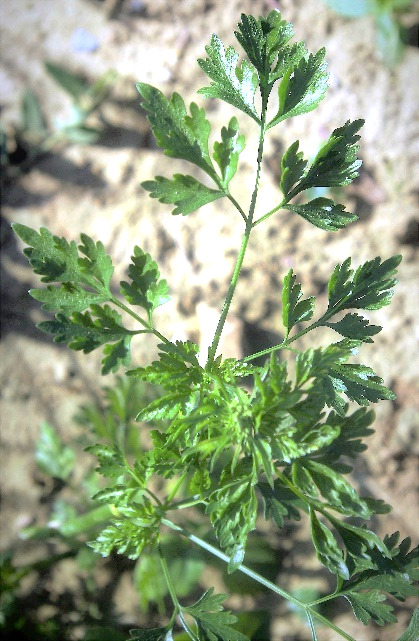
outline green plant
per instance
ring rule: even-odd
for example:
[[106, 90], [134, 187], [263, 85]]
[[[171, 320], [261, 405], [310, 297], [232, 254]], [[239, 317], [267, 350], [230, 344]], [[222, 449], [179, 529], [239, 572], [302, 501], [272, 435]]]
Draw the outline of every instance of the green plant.
[[20, 121], [17, 127], [7, 132], [4, 128], [0, 130], [0, 143], [1, 165], [11, 170], [11, 165], [16, 165], [15, 169], [34, 161], [41, 155], [56, 148], [63, 143], [91, 144], [97, 141], [101, 134], [102, 130], [89, 124], [90, 118], [99, 108], [108, 95], [111, 87], [115, 80], [117, 74], [112, 71], [104, 73], [95, 82], [90, 83], [80, 75], [71, 72], [60, 65], [50, 62], [45, 62], [45, 70], [54, 81], [71, 99], [71, 111], [66, 120], [56, 120], [52, 125], [48, 125], [37, 95], [32, 91], [28, 89], [22, 95], [20, 107]]
[[399, 18], [400, 13], [409, 9], [414, 5], [413, 0], [352, 0], [348, 2], [345, 0], [324, 0], [325, 3], [342, 16], [353, 18], [359, 18], [368, 15], [374, 16], [376, 31], [376, 43], [377, 49], [381, 57], [388, 66], [393, 66], [401, 59], [404, 49], [405, 31], [400, 23]]
[[[124, 441], [91, 446], [87, 450], [98, 458], [98, 470], [109, 484], [94, 495], [103, 506], [95, 514], [96, 524], [102, 520], [106, 526], [88, 545], [105, 557], [114, 550], [135, 560], [151, 548], [159, 563], [173, 604], [169, 622], [154, 630], [132, 630], [133, 640], [168, 641], [177, 622], [192, 640], [244, 641], [247, 637], [233, 627], [236, 618], [222, 608], [225, 596], [208, 590], [193, 605], [185, 605], [172, 578], [162, 537], [167, 528], [227, 563], [229, 572], [241, 572], [290, 602], [306, 615], [314, 640], [316, 620], [332, 628], [338, 637], [354, 639], [318, 611], [317, 605], [340, 598], [347, 599], [359, 621], [383, 625], [396, 621], [387, 595], [402, 600], [415, 593], [416, 552], [396, 533], [381, 540], [365, 523], [391, 508], [382, 501], [360, 496], [345, 476], [352, 471], [350, 461], [367, 448], [363, 440], [372, 433], [373, 412], [366, 406], [395, 397], [370, 367], [350, 361], [364, 343], [371, 343], [380, 329], [356, 310], [376, 310], [390, 303], [400, 255], [383, 261], [377, 257], [352, 270], [350, 257], [335, 267], [328, 284], [328, 308], [313, 321], [316, 300], [304, 297], [292, 269], [283, 277], [282, 318], [286, 336], [280, 344], [237, 361], [217, 355], [220, 338], [229, 312], [252, 230], [280, 209], [287, 209], [323, 230], [338, 231], [357, 218], [342, 205], [323, 196], [303, 203], [296, 197], [313, 187], [337, 187], [347, 185], [358, 175], [357, 144], [362, 121], [349, 121], [335, 129], [309, 165], [295, 141], [286, 151], [281, 160], [280, 202], [268, 211], [255, 215], [265, 136], [270, 129], [286, 119], [314, 110], [327, 93], [325, 50], [309, 55], [303, 42], [289, 44], [293, 28], [274, 10], [266, 18], [243, 15], [235, 35], [248, 57], [240, 63], [233, 46], [226, 48], [215, 34], [200, 65], [212, 82], [198, 92], [205, 97], [222, 99], [251, 118], [259, 130], [255, 186], [246, 210], [229, 191], [245, 141], [235, 117], [221, 131], [221, 139], [209, 150], [210, 125], [203, 109], [192, 102], [189, 113], [177, 92], [168, 100], [158, 89], [140, 82], [138, 88], [156, 140], [167, 156], [187, 160], [199, 168], [215, 183], [213, 189], [189, 175], [176, 174], [170, 179], [159, 176], [142, 184], [152, 197], [175, 206], [173, 213], [186, 215], [212, 201], [226, 197], [244, 220], [244, 231], [233, 274], [205, 365], [198, 360], [198, 346], [189, 341], [172, 342], [157, 329], [155, 311], [169, 300], [168, 287], [151, 256], [135, 246], [126, 281], [121, 282], [121, 299], [113, 294], [110, 285], [114, 266], [103, 245], [82, 234], [79, 246], [42, 228], [39, 233], [21, 224], [14, 224], [15, 233], [29, 246], [23, 252], [47, 286], [30, 292], [55, 319], [39, 323], [40, 330], [53, 334], [55, 341], [87, 353], [104, 345], [103, 375], [130, 365], [130, 343], [137, 334], [151, 334], [160, 341], [159, 359], [146, 366], [128, 370], [127, 375], [158, 386], [161, 394], [138, 413], [137, 420], [150, 426], [151, 448], [136, 457], [129, 454]], [[318, 560], [337, 578], [335, 591], [314, 601], [304, 602], [244, 564], [249, 534], [256, 528], [259, 509], [281, 529], [286, 521], [307, 514]], [[302, 351], [294, 347], [298, 338], [319, 327], [329, 327], [343, 339], [320, 348]], [[217, 545], [208, 542], [183, 515], [193, 508], [206, 511]], [[125, 328], [122, 312], [139, 322], [136, 330]], [[268, 117], [268, 107], [277, 84], [277, 101]], [[252, 361], [266, 355], [266, 364], [257, 367]], [[351, 410], [348, 400], [361, 407]]]

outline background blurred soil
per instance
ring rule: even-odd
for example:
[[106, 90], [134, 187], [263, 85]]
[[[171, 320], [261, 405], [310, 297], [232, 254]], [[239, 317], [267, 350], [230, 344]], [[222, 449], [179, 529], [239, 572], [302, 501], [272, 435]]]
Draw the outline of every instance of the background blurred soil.
[[[159, 174], [169, 175], [183, 169], [185, 163], [165, 158], [154, 144], [134, 86], [139, 79], [157, 86], [166, 94], [178, 90], [186, 100], [203, 100], [194, 92], [206, 82], [195, 60], [204, 55], [204, 48], [214, 30], [226, 43], [233, 43], [233, 32], [241, 12], [264, 13], [278, 6], [312, 52], [325, 44], [331, 77], [329, 93], [316, 112], [287, 121], [273, 131], [268, 145], [258, 211], [262, 213], [276, 204], [280, 152], [298, 137], [307, 156], [315, 153], [321, 141], [348, 118], [365, 118], [360, 155], [364, 162], [359, 180], [345, 191], [344, 201], [361, 219], [338, 234], [324, 232], [287, 213], [278, 214], [254, 231], [222, 353], [240, 356], [248, 349], [256, 349], [280, 333], [280, 280], [292, 265], [302, 283], [305, 294], [318, 296], [318, 310], [324, 305], [326, 285], [333, 265], [350, 255], [355, 265], [378, 255], [403, 254], [399, 283], [392, 305], [370, 315], [374, 323], [385, 327], [373, 345], [363, 348], [363, 357], [398, 395], [395, 402], [382, 402], [377, 409], [376, 432], [355, 472], [361, 489], [394, 505], [394, 511], [375, 524], [381, 533], [399, 530], [403, 536], [417, 534], [418, 389], [417, 384], [417, 235], [418, 213], [416, 203], [418, 178], [417, 91], [418, 50], [408, 47], [401, 63], [391, 70], [380, 61], [374, 46], [374, 24], [369, 18], [353, 21], [337, 17], [318, 0], [251, 1], [247, 0], [155, 0], [116, 2], [33, 0], [2, 1], [2, 61], [0, 69], [2, 114], [5, 125], [16, 122], [20, 97], [25, 86], [36, 92], [49, 119], [64, 118], [70, 105], [42, 68], [46, 59], [62, 64], [93, 79], [113, 68], [119, 77], [103, 109], [109, 127], [97, 145], [71, 146], [42, 158], [32, 169], [6, 185], [3, 192], [2, 251], [1, 429], [3, 498], [1, 546], [23, 549], [17, 538], [20, 528], [37, 518], [42, 489], [35, 483], [34, 446], [42, 420], [49, 420], [66, 440], [76, 433], [72, 418], [81, 402], [97, 397], [104, 382], [98, 374], [100, 354], [81, 355], [53, 344], [33, 326], [43, 315], [26, 293], [36, 282], [8, 225], [14, 220], [35, 227], [45, 225], [56, 234], [77, 239], [81, 230], [103, 241], [116, 266], [115, 283], [124, 274], [134, 242], [153, 255], [172, 290], [172, 302], [160, 310], [159, 322], [169, 336], [206, 342], [224, 297], [241, 235], [242, 220], [232, 208], [219, 201], [187, 217], [172, 217], [169, 208], [149, 198], [138, 183]], [[256, 131], [245, 117], [239, 119], [247, 142], [232, 191], [244, 204], [253, 186]], [[307, 566], [310, 579], [323, 576], [304, 551], [306, 533], [302, 529], [278, 580], [288, 589], [303, 578]], [[360, 641], [394, 640], [404, 628], [410, 607], [400, 608], [400, 623], [383, 631], [358, 625], [343, 614], [336, 620]], [[282, 641], [308, 638], [308, 633], [272, 601], [273, 612], [278, 613], [273, 634]], [[82, 27], [97, 37], [100, 46], [94, 52], [76, 51], [71, 43], [75, 29]], [[117, 608], [127, 620], [139, 622], [135, 596], [128, 580]], [[234, 113], [229, 105], [205, 103], [215, 133]], [[134, 352], [136, 363], [148, 363], [156, 351], [153, 342], [139, 340]], [[301, 343], [307, 346], [330, 336], [318, 334]], [[335, 639], [325, 630], [321, 640]], [[236, 600], [231, 607], [244, 605]]]

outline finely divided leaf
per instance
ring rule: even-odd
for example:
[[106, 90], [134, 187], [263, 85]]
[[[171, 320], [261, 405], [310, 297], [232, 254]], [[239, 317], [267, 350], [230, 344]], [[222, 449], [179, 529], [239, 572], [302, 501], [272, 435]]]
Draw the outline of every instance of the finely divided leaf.
[[393, 392], [383, 385], [383, 380], [375, 374], [373, 370], [366, 366], [358, 364], [336, 364], [329, 373], [323, 380], [324, 391], [327, 404], [335, 409], [338, 413], [342, 413], [343, 409], [343, 402], [339, 394], [344, 393], [350, 400], [354, 401], [360, 405], [368, 406], [370, 402], [376, 403], [380, 400], [393, 400], [396, 398]]
[[273, 119], [268, 123], [268, 128], [275, 126], [280, 122], [288, 118], [310, 112], [316, 108], [325, 95], [328, 87], [328, 74], [326, 70], [327, 65], [324, 60], [325, 54], [325, 49], [321, 48], [316, 54], [311, 54], [307, 57], [303, 57], [295, 67], [289, 67], [278, 86], [278, 92], [279, 108], [277, 113]]
[[367, 319], [355, 313], [351, 313], [346, 315], [339, 321], [334, 323], [326, 322], [324, 324], [344, 336], [351, 339], [360, 340], [367, 343], [371, 343], [374, 341], [371, 337], [379, 333], [382, 327], [370, 324]]
[[214, 34], [211, 39], [211, 43], [205, 48], [209, 58], [197, 60], [199, 65], [212, 81], [210, 86], [202, 88], [197, 92], [208, 98], [218, 98], [234, 106], [251, 117], [259, 124], [259, 120], [254, 105], [254, 98], [257, 86], [257, 75], [253, 66], [244, 60], [241, 65], [237, 65], [238, 55], [231, 45], [226, 50], [220, 39]]
[[214, 589], [210, 587], [195, 604], [187, 607], [182, 606], [182, 611], [188, 614], [194, 618], [204, 638], [208, 641], [249, 641], [248, 637], [231, 627], [238, 619], [228, 611], [223, 611], [222, 604], [228, 596], [223, 594], [213, 595]]
[[189, 175], [175, 174], [172, 180], [160, 176], [156, 176], [154, 180], [142, 182], [141, 184], [143, 188], [149, 191], [152, 198], [157, 198], [160, 202], [168, 204], [175, 204], [176, 206], [172, 212], [174, 215], [179, 214], [187, 215], [204, 205], [217, 199], [221, 198], [226, 195], [222, 191], [210, 189], [206, 186]]
[[134, 251], [128, 271], [128, 274], [132, 282], [128, 284], [125, 280], [121, 282], [121, 293], [130, 304], [140, 306], [145, 309], [150, 317], [156, 308], [169, 300], [167, 282], [163, 279], [159, 280], [160, 274], [157, 264], [148, 253], [145, 252], [136, 245]]
[[205, 111], [194, 103], [190, 104], [190, 115], [187, 114], [185, 104], [181, 96], [175, 92], [169, 101], [161, 91], [145, 83], [138, 83], [137, 88], [143, 99], [142, 106], [149, 114], [148, 119], [150, 123], [158, 145], [163, 148], [166, 155], [186, 160], [198, 166], [213, 178], [215, 173], [208, 150], [208, 141], [210, 130], [210, 125], [205, 115]]
[[300, 520], [300, 510], [306, 510], [305, 504], [289, 489], [281, 485], [279, 481], [275, 479], [273, 488], [266, 483], [259, 482], [257, 486], [262, 495], [264, 510], [264, 517], [267, 521], [271, 518], [280, 529], [284, 526], [285, 519], [289, 519]]
[[350, 223], [358, 219], [358, 216], [346, 211], [344, 205], [339, 204], [329, 198], [319, 197], [303, 205], [286, 204], [286, 208], [296, 213], [309, 222], [321, 229], [329, 231], [337, 231], [343, 228]]
[[29, 294], [36, 300], [42, 303], [42, 309], [49, 312], [60, 310], [66, 314], [70, 314], [73, 312], [81, 312], [85, 310], [92, 304], [99, 304], [109, 300], [109, 294], [105, 293], [95, 293], [84, 289], [81, 285], [71, 282], [64, 282], [60, 287], [49, 285], [42, 289], [30, 289]]
[[419, 637], [419, 608], [416, 608], [414, 611], [407, 629], [397, 641], [416, 641]]
[[36, 448], [35, 459], [38, 466], [44, 473], [58, 479], [67, 480], [70, 476], [74, 468], [75, 456], [74, 450], [69, 447], [64, 445], [54, 427], [45, 421], [41, 426], [40, 431], [40, 437], [36, 444]]
[[51, 234], [46, 228], [40, 228], [39, 233], [23, 224], [13, 224], [14, 232], [29, 246], [23, 250], [35, 273], [41, 275], [42, 282], [68, 282], [86, 285], [103, 294], [109, 292], [109, 284], [113, 269], [111, 259], [105, 252], [102, 243], [96, 243], [86, 235], [82, 235], [83, 244], [78, 247], [85, 257], [79, 257], [77, 246], [74, 241], [69, 242], [64, 238], [60, 238]]
[[369, 310], [379, 309], [389, 304], [393, 294], [393, 288], [397, 281], [394, 277], [397, 271], [397, 267], [403, 258], [399, 255], [395, 255], [381, 263], [381, 258], [377, 257], [361, 265], [355, 272], [350, 269], [351, 259], [346, 259], [343, 263], [336, 266], [328, 283], [329, 303], [328, 310], [339, 311], [345, 309], [355, 308]]
[[239, 155], [245, 146], [245, 136], [239, 133], [237, 118], [232, 117], [227, 128], [223, 127], [221, 131], [221, 142], [214, 142], [214, 152], [213, 156], [216, 163], [220, 167], [223, 185], [227, 188], [230, 181], [237, 171], [238, 159]]
[[280, 188], [285, 198], [289, 194], [293, 186], [303, 177], [307, 163], [307, 162], [303, 157], [303, 152], [298, 151], [299, 145], [299, 141], [296, 141], [290, 146], [284, 154], [281, 161], [281, 171]]
[[91, 311], [83, 313], [76, 312], [69, 316], [58, 312], [54, 320], [41, 322], [37, 326], [44, 332], [53, 334], [55, 343], [67, 343], [70, 348], [88, 353], [100, 346], [109, 343], [117, 342], [115, 347], [108, 346], [107, 355], [103, 361], [102, 373], [105, 374], [115, 370], [122, 364], [129, 365], [129, 348], [132, 337], [136, 332], [125, 329], [121, 324], [121, 317], [117, 312], [106, 305], [102, 307], [97, 305], [91, 305]]
[[286, 330], [286, 334], [288, 335], [293, 326], [298, 322], [307, 321], [313, 316], [314, 310], [314, 297], [300, 301], [302, 293], [300, 284], [295, 284], [296, 277], [291, 268], [283, 280], [282, 301], [282, 316], [283, 324]]

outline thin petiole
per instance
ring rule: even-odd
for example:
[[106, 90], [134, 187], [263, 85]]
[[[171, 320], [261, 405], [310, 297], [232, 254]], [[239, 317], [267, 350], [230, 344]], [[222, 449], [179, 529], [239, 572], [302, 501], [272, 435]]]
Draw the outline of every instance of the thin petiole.
[[252, 223], [252, 228], [254, 227], [268, 218], [286, 205], [287, 202], [284, 198], [279, 205], [278, 205], [264, 215], [262, 216]]

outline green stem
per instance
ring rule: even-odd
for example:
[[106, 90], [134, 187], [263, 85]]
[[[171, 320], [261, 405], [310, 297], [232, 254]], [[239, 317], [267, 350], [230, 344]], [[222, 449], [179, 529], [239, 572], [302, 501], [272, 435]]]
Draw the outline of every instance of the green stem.
[[148, 333], [152, 333], [163, 342], [167, 344], [172, 342], [164, 336], [157, 330], [153, 327], [145, 320], [128, 307], [123, 303], [116, 298], [111, 296], [110, 300], [113, 304], [121, 309], [127, 313], [144, 327]]
[[[237, 569], [277, 594], [293, 603], [300, 608], [332, 629], [343, 638], [349, 641], [357, 641], [325, 617], [311, 608], [311, 604], [306, 604], [293, 596], [293, 595], [282, 589], [256, 572], [241, 563]], [[163, 518], [161, 522], [170, 528], [178, 532], [187, 538], [215, 556], [228, 563], [230, 559], [227, 555], [202, 539], [190, 533], [180, 526], [167, 519]]]
[[287, 199], [284, 198], [279, 204], [264, 215], [259, 218], [255, 221], [253, 223], [252, 227], [254, 227], [268, 218], [279, 210], [283, 208], [287, 203]]
[[183, 615], [181, 606], [177, 598], [176, 592], [170, 575], [166, 560], [162, 552], [160, 544], [159, 543], [158, 548], [162, 570], [172, 602], [174, 606], [175, 611], [172, 620], [178, 615], [182, 625], [193, 641], [199, 641], [199, 638], [195, 634], [186, 621]]
[[242, 241], [226, 297], [215, 333], [213, 341], [208, 352], [207, 369], [211, 366], [214, 360], [224, 326], [231, 304], [235, 291], [243, 263], [251, 232], [258, 191], [263, 152], [264, 138], [266, 126], [266, 121], [267, 99], [264, 99], [262, 106], [261, 119], [256, 173], [255, 184], [251, 199], [248, 216], [246, 218], [246, 226]]
[[281, 343], [274, 346], [258, 352], [246, 357], [242, 359], [242, 362], [247, 362], [255, 359], [269, 354], [275, 351], [282, 349], [287, 349], [290, 344], [299, 338], [316, 328], [322, 325], [324, 318], [323, 316], [321, 319], [313, 323], [309, 326], [296, 334], [291, 338], [287, 338]]

